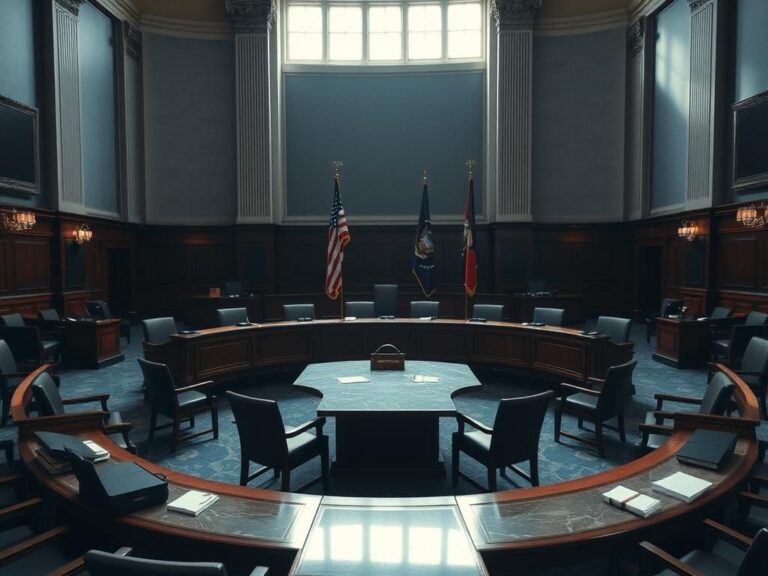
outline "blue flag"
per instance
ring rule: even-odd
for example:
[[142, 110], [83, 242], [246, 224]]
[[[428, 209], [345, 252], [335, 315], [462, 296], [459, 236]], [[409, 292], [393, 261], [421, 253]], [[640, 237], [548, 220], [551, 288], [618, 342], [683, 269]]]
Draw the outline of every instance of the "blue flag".
[[428, 201], [427, 182], [425, 175], [424, 181], [421, 207], [417, 229], [412, 260], [412, 272], [418, 283], [425, 297], [429, 297], [435, 292], [434, 281], [434, 246], [432, 236], [430, 213]]

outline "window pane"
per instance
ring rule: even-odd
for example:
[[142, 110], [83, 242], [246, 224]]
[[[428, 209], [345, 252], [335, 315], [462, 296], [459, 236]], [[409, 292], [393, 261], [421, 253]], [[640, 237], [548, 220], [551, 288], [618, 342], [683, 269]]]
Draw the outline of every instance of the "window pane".
[[441, 7], [437, 5], [416, 5], [408, 7], [408, 56], [410, 60], [438, 59], [442, 58], [442, 26]]
[[460, 31], [458, 32], [448, 32], [448, 58], [476, 58], [481, 56], [482, 40], [480, 31]]
[[482, 26], [482, 13], [480, 3], [461, 3], [459, 4], [449, 4], [448, 9], [448, 22], [447, 26], [449, 31], [467, 30], [481, 30]]
[[288, 7], [288, 59], [308, 61], [322, 59], [322, 9], [318, 6], [311, 6], [297, 5]]
[[476, 3], [449, 4], [448, 11], [448, 35], [447, 42], [449, 59], [468, 58], [479, 58], [482, 54], [482, 13], [480, 5]]
[[329, 59], [340, 61], [362, 60], [362, 10], [360, 6], [330, 6], [328, 15], [329, 29]]
[[402, 59], [402, 16], [400, 6], [371, 6], [369, 10], [369, 60], [374, 61], [389, 61]]

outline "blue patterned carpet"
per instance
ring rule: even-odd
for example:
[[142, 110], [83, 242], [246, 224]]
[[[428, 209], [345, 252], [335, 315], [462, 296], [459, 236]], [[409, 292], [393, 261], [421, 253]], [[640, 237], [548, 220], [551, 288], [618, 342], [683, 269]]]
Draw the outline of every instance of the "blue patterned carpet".
[[[141, 354], [141, 335], [135, 328], [131, 344], [125, 347], [125, 361], [100, 370], [62, 370], [61, 390], [64, 397], [103, 392], [110, 392], [110, 409], [121, 411], [124, 418], [135, 423], [131, 436], [141, 456], [170, 468], [203, 478], [236, 484], [239, 480], [239, 440], [230, 410], [223, 395], [219, 395], [220, 413], [220, 437], [216, 442], [208, 435], [183, 443], [175, 455], [170, 452], [169, 430], [158, 431], [153, 442], [147, 442], [149, 412], [140, 389], [142, 379], [136, 357]], [[606, 470], [633, 459], [639, 438], [637, 425], [654, 405], [653, 394], [662, 391], [701, 397], [706, 383], [706, 372], [702, 370], [678, 370], [651, 360], [652, 347], [644, 342], [644, 326], [637, 326], [633, 332], [638, 362], [633, 379], [638, 392], [626, 403], [628, 443], [620, 444], [617, 431], [605, 431], [605, 458], [599, 458], [592, 447], [566, 438], [558, 445], [553, 440], [553, 409], [549, 410], [542, 429], [539, 460], [541, 483], [548, 484], [578, 478]], [[332, 478], [330, 493], [335, 495], [408, 496], [463, 494], [477, 491], [471, 484], [461, 479], [457, 489], [451, 488], [449, 472], [444, 478], [408, 478], [386, 477]], [[458, 409], [492, 426], [498, 399], [532, 393], [548, 385], [532, 377], [513, 375], [481, 366], [473, 368], [483, 385], [482, 390], [457, 397], [455, 403]], [[260, 378], [238, 383], [236, 389], [246, 394], [277, 400], [286, 424], [297, 425], [314, 417], [319, 398], [290, 388], [302, 367], [295, 367]], [[441, 449], [448, 473], [451, 465], [451, 433], [457, 429], [454, 419], [442, 418], [440, 425]], [[292, 486], [297, 487], [319, 474], [319, 458], [294, 471]], [[461, 461], [461, 470], [484, 485], [486, 470], [464, 455]], [[251, 482], [255, 486], [278, 489], [280, 484], [269, 473]], [[522, 478], [517, 484], [511, 474], [512, 482], [499, 477], [499, 490], [528, 485]], [[330, 418], [325, 430], [330, 435], [332, 456], [335, 436], [334, 419]], [[564, 430], [576, 431], [576, 420], [566, 416], [563, 423]], [[0, 430], [0, 438], [16, 434], [11, 425]], [[195, 427], [209, 427], [209, 418], [199, 416]], [[764, 423], [759, 432], [761, 438], [768, 438], [768, 428]], [[308, 492], [318, 493], [322, 486], [317, 482]]]

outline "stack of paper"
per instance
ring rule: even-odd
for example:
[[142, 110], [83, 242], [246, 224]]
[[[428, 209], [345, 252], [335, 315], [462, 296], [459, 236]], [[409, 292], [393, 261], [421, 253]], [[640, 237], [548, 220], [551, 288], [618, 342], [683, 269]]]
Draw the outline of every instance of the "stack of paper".
[[178, 512], [190, 515], [197, 516], [202, 512], [209, 507], [219, 499], [218, 495], [210, 493], [202, 492], [195, 490], [189, 490], [186, 494], [167, 504], [167, 509], [170, 511]]
[[363, 383], [371, 381], [363, 376], [349, 376], [347, 377], [338, 377], [337, 379], [339, 383], [343, 384], [358, 383]]
[[678, 472], [659, 480], [652, 482], [652, 489], [677, 499], [690, 503], [711, 487], [713, 483], [682, 472]]
[[418, 375], [414, 375], [411, 377], [411, 381], [417, 383], [436, 383], [439, 381], [438, 377], [434, 376]]
[[608, 492], [602, 494], [603, 500], [614, 506], [627, 511], [644, 518], [648, 517], [660, 509], [661, 505], [659, 500], [619, 485]]

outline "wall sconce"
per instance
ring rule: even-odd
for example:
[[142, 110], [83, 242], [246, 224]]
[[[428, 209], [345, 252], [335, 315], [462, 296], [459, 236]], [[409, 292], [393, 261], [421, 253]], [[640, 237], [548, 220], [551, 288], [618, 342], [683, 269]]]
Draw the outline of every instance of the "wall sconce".
[[768, 209], [767, 207], [763, 213], [763, 205], [760, 205], [758, 209], [754, 204], [740, 207], [737, 211], [736, 218], [738, 222], [747, 227], [752, 228], [764, 228], [768, 219]]
[[693, 221], [684, 219], [681, 224], [678, 228], [677, 232], [679, 237], [691, 242], [698, 236], [699, 232], [698, 225]]
[[18, 211], [14, 208], [9, 211], [2, 211], [0, 224], [1, 223], [4, 230], [15, 232], [28, 230], [34, 227], [36, 223], [36, 217], [34, 213], [29, 211]]
[[93, 233], [87, 223], [82, 223], [76, 227], [73, 233], [74, 239], [77, 244], [81, 245], [91, 240]]

